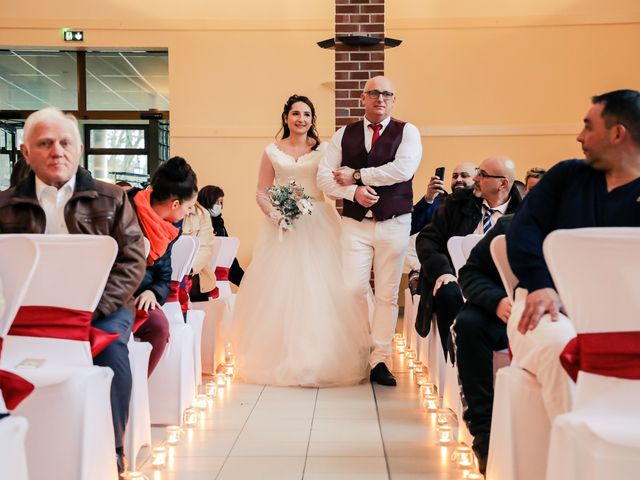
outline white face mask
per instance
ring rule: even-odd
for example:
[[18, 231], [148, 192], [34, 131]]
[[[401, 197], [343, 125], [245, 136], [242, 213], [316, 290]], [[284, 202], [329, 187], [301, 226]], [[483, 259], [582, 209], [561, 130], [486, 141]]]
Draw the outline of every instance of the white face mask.
[[210, 212], [212, 216], [216, 217], [220, 215], [222, 210], [222, 206], [219, 204], [214, 204], [213, 207], [208, 211]]

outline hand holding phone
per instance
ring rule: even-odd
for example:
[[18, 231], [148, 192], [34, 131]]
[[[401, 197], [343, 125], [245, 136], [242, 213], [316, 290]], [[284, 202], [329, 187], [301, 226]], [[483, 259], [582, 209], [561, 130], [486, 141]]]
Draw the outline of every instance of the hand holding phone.
[[439, 178], [442, 181], [444, 181], [445, 167], [442, 167], [442, 166], [435, 169], [435, 176]]

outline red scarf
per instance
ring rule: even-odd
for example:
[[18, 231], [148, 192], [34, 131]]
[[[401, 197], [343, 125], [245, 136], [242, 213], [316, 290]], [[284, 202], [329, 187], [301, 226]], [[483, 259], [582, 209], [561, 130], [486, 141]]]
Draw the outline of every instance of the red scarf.
[[148, 188], [137, 193], [134, 197], [134, 203], [136, 206], [138, 219], [146, 238], [150, 241], [150, 250], [147, 264], [151, 265], [166, 252], [168, 246], [178, 235], [179, 229], [161, 218], [151, 207], [150, 200], [152, 189]]

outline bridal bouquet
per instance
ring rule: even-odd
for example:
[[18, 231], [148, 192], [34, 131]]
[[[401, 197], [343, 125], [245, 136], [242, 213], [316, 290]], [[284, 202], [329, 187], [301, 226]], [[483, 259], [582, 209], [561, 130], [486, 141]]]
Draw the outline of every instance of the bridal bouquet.
[[313, 207], [310, 196], [304, 193], [304, 188], [293, 180], [285, 185], [275, 185], [267, 190], [271, 204], [282, 216], [279, 223], [280, 229], [280, 234], [285, 230], [293, 230], [293, 221], [302, 215], [309, 215], [313, 212]]

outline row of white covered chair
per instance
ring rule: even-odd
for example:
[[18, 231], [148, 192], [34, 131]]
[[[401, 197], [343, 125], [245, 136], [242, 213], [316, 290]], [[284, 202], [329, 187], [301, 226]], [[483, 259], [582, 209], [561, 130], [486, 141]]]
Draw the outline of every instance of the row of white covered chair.
[[[113, 374], [110, 369], [93, 365], [88, 333], [92, 313], [97, 305], [117, 252], [117, 245], [111, 237], [85, 236], [6, 235], [0, 238], [2, 251], [12, 253], [2, 256], [0, 268], [6, 305], [0, 332], [4, 338], [0, 368], [19, 375], [33, 384], [34, 391], [12, 411], [11, 417], [24, 417], [29, 425], [24, 448], [27, 469], [19, 465], [21, 457], [19, 452], [7, 462], [0, 463], [1, 478], [26, 478], [27, 470], [30, 479], [60, 478], [77, 479], [113, 479], [117, 475], [110, 404], [110, 387]], [[43, 311], [51, 308], [75, 310], [79, 329], [85, 336], [72, 341], [65, 335], [41, 331], [47, 328], [40, 320]], [[16, 418], [22, 425], [16, 439], [24, 434], [24, 422]], [[65, 329], [63, 321], [52, 327]], [[61, 283], [64, 278], [64, 289], [54, 288]], [[24, 319], [15, 323], [16, 313]], [[19, 443], [13, 445], [13, 451], [20, 450]], [[3, 455], [10, 451], [2, 448]], [[28, 310], [32, 316], [27, 319]]]

